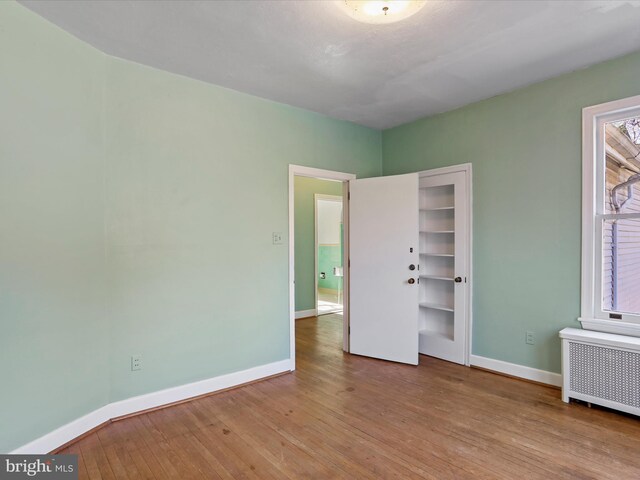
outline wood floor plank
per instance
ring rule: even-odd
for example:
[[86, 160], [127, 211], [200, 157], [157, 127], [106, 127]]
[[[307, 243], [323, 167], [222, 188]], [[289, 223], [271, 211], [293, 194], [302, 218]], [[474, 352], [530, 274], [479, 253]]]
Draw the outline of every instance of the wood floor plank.
[[62, 454], [67, 454], [76, 455], [78, 459], [78, 466], [79, 478], [89, 478], [89, 477], [79, 444], [75, 443], [66, 448], [64, 451], [60, 452]]
[[[379, 477], [380, 469], [365, 449], [354, 448], [358, 442], [353, 435], [345, 435], [342, 431], [330, 430], [329, 426], [321, 421], [316, 423], [313, 417], [302, 409], [298, 408], [294, 411], [264, 395], [260, 394], [258, 388], [253, 388], [248, 393], [248, 398], [241, 400], [249, 403], [256, 409], [260, 408], [268, 414], [266, 421], [275, 429], [281, 432], [309, 453], [320, 455], [335, 468], [339, 468], [346, 473], [365, 479], [369, 478], [374, 479]], [[358, 457], [362, 463], [353, 462], [351, 457]]]
[[224, 401], [210, 401], [208, 407], [229, 426], [229, 434], [238, 434], [253, 448], [263, 456], [285, 476], [294, 480], [300, 478], [344, 478], [337, 472], [333, 472], [322, 462], [307, 453], [289, 440], [279, 432], [270, 428], [263, 423], [252, 418], [249, 410], [236, 402], [233, 397], [236, 392], [228, 392]]
[[95, 433], [82, 439], [79, 444], [85, 464], [87, 468], [88, 478], [102, 480], [111, 480], [116, 478], [106, 457], [103, 450], [98, 437]]
[[562, 403], [559, 390], [421, 356], [418, 367], [403, 365], [342, 353], [342, 326], [339, 314], [296, 320], [297, 372], [112, 423], [63, 450], [78, 454], [80, 479], [162, 480], [167, 479], [354, 479], [419, 478], [437, 480], [494, 479], [569, 480], [582, 479], [640, 479], [640, 422], [637, 418], [602, 409]]
[[192, 402], [190, 406], [194, 410], [194, 414], [198, 416], [206, 416], [212, 422], [207, 427], [200, 430], [194, 434], [201, 444], [224, 465], [225, 469], [232, 474], [234, 478], [256, 478], [277, 479], [282, 478], [282, 474], [263, 456], [246, 442], [244, 438], [232, 432], [230, 427], [219, 419], [213, 416], [211, 412], [203, 402]]
[[[406, 443], [397, 443], [388, 436], [383, 435], [379, 436], [372, 435], [372, 431], [363, 431], [344, 419], [326, 412], [321, 402], [313, 403], [304, 398], [298, 405], [292, 406], [290, 417], [295, 418], [302, 414], [304, 418], [309, 418], [310, 428], [319, 432], [325, 441], [341, 442], [338, 447], [343, 452], [348, 452], [351, 471], [358, 465], [373, 469], [372, 472], [378, 479], [382, 473], [388, 470], [401, 472], [408, 469], [423, 478], [447, 479], [445, 478], [459, 479], [465, 477], [464, 472], [451, 464], [439, 462], [439, 458], [434, 458], [431, 452], [425, 449], [421, 450], [416, 457], [407, 462], [405, 452], [414, 448]], [[273, 398], [276, 402], [278, 397], [274, 394]]]
[[193, 470], [198, 472], [197, 476], [194, 473], [194, 478], [204, 478], [214, 480], [221, 480], [222, 477], [211, 466], [202, 455], [200, 451], [193, 449], [189, 438], [193, 436], [190, 432], [183, 435], [173, 437], [169, 442], [173, 449], [179, 456], [182, 462], [189, 465]]
[[[448, 410], [453, 411], [467, 422], [474, 422], [473, 416], [479, 413], [483, 413], [487, 419], [491, 420], [490, 425], [481, 425], [479, 430], [471, 429], [461, 422], [456, 425], [456, 432], [443, 432], [447, 434], [455, 433], [460, 434], [466, 431], [469, 443], [468, 448], [474, 443], [479, 444], [482, 436], [488, 430], [496, 431], [500, 434], [504, 433], [512, 440], [522, 435], [517, 429], [512, 429], [508, 423], [501, 425], [502, 417], [492, 417], [493, 412], [487, 410], [483, 412], [481, 405], [474, 405], [474, 411], [467, 412], [460, 404], [456, 404], [456, 399], [452, 397], [449, 402]], [[382, 411], [375, 415], [385, 415], [387, 421], [391, 419], [398, 423], [416, 423], [421, 424], [427, 422], [432, 425], [436, 424], [437, 419], [431, 416], [432, 410], [429, 405], [438, 400], [436, 398], [433, 402], [425, 402], [413, 400], [403, 401], [387, 412]], [[371, 407], [377, 408], [385, 395], [380, 388], [376, 386], [368, 395], [378, 392], [378, 402]], [[498, 437], [488, 439], [486, 450], [490, 449], [494, 451], [499, 444]], [[533, 449], [536, 445], [532, 439], [524, 438], [523, 442]], [[411, 395], [410, 389], [405, 391], [409, 394], [401, 398], [418, 399], [418, 392], [414, 392], [415, 396]], [[538, 447], [548, 452], [553, 450], [554, 444], [549, 447], [544, 443]], [[601, 478], [606, 478], [607, 473], [603, 466], [600, 472]], [[359, 389], [367, 389], [367, 384], [361, 383], [357, 385]], [[316, 388], [322, 382], [319, 378], [314, 381]], [[394, 396], [387, 394], [387, 400], [395, 400]], [[554, 448], [566, 448], [561, 443]], [[329, 389], [325, 393], [325, 399], [330, 395]], [[575, 472], [568, 472], [571, 477], [575, 477]], [[549, 441], [552, 437], [546, 436], [544, 440]], [[453, 421], [455, 417], [450, 417], [449, 423]], [[464, 440], [464, 437], [457, 436], [459, 440]], [[370, 407], [368, 414], [373, 413]], [[597, 451], [591, 453], [597, 456]], [[451, 412], [444, 412], [447, 416]], [[377, 422], [371, 422], [372, 426]], [[387, 429], [392, 428], [390, 424]], [[403, 433], [399, 431], [396, 435]]]

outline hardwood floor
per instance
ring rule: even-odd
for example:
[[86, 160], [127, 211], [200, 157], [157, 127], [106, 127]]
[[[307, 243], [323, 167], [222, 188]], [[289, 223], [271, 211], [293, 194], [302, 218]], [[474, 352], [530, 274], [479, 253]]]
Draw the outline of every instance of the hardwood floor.
[[113, 423], [60, 452], [79, 454], [80, 478], [102, 479], [229, 479], [234, 478], [285, 479], [359, 479], [404, 478], [446, 479], [640, 479], [640, 422], [636, 418], [575, 404], [564, 405], [557, 390], [422, 356], [418, 368], [344, 354], [341, 350], [341, 318], [334, 315], [296, 321], [297, 372]]

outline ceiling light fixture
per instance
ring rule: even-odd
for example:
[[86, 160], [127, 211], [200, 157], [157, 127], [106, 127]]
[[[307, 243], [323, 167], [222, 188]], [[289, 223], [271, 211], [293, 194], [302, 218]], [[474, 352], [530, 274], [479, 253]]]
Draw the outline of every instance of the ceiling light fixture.
[[420, 0], [335, 0], [339, 7], [347, 14], [356, 20], [366, 23], [379, 24], [393, 23], [406, 18], [416, 13], [425, 6], [426, 1]]

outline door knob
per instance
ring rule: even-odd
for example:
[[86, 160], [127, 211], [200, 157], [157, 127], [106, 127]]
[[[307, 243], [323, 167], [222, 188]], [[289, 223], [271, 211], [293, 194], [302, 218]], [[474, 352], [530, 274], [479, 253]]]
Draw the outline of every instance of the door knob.
[[412, 265], [409, 265], [409, 270], [413, 271], [414, 269], [415, 271], [416, 267], [414, 264], [410, 264]]
[[454, 281], [457, 283], [461, 283], [462, 282], [462, 278], [460, 277], [455, 277]]
[[413, 278], [409, 278], [408, 281], [409, 284], [413, 284], [415, 283], [415, 279]]

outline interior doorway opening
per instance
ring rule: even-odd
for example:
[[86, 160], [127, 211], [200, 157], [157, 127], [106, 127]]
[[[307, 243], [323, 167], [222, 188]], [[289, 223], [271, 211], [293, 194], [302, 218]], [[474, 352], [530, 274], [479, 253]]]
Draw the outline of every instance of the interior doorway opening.
[[353, 174], [289, 165], [289, 226], [290, 334], [291, 370], [295, 370], [296, 358], [296, 321], [313, 322], [320, 328], [322, 315], [326, 321], [342, 323], [341, 338], [335, 338], [345, 352], [349, 352], [349, 271], [348, 267], [349, 237], [349, 205], [348, 200], [349, 182], [357, 177]]

